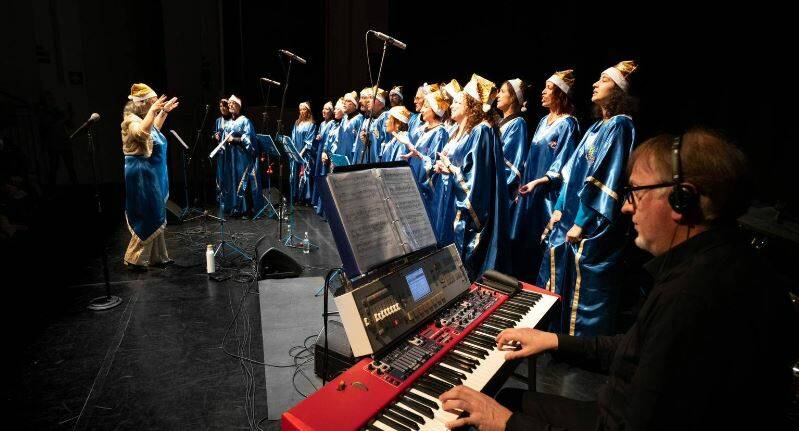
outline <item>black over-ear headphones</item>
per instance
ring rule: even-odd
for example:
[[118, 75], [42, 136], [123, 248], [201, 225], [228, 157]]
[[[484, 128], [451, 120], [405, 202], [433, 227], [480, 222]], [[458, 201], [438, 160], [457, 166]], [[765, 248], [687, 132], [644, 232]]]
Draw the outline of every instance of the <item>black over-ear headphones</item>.
[[673, 189], [668, 198], [669, 204], [674, 211], [680, 214], [684, 214], [696, 208], [699, 200], [699, 195], [693, 187], [683, 184], [681, 161], [680, 152], [681, 148], [682, 134], [674, 138], [672, 146], [672, 173]]

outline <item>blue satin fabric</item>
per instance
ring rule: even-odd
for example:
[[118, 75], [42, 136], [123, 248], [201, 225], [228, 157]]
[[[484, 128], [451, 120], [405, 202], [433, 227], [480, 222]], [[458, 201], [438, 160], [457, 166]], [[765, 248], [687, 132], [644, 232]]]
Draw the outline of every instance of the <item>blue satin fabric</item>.
[[395, 137], [389, 135], [387, 141], [382, 144], [380, 153], [379, 162], [387, 162], [394, 161], [398, 156], [402, 147], [405, 147]]
[[425, 122], [423, 121], [420, 113], [412, 113], [408, 124], [409, 128], [408, 129], [409, 137], [412, 144], [416, 145], [419, 138], [424, 132], [424, 128]]
[[321, 155], [325, 150], [325, 146], [327, 138], [327, 134], [330, 128], [334, 124], [338, 125], [338, 123], [333, 120], [321, 122], [318, 128], [319, 131], [317, 135], [320, 138], [314, 139], [313, 148], [313, 161], [310, 175], [311, 191], [310, 202], [315, 208], [317, 214], [321, 214], [321, 208], [318, 208], [319, 200], [319, 184], [320, 176], [323, 176], [323, 171], [324, 167], [321, 160]]
[[[571, 157], [559, 171], [562, 181], [559, 199], [563, 200], [562, 217], [549, 236], [548, 248], [541, 265], [538, 282], [563, 297], [563, 313], [553, 325], [556, 331], [582, 336], [592, 336], [612, 333], [619, 296], [620, 266], [629, 220], [621, 211], [622, 201], [622, 190], [626, 183], [625, 169], [635, 138], [635, 130], [631, 117], [615, 116], [604, 122], [600, 120], [589, 128]], [[566, 233], [572, 227], [581, 203], [592, 213], [583, 229], [583, 239], [578, 245], [566, 242]]]
[[[456, 211], [453, 190], [453, 186], [455, 179], [453, 175], [449, 174], [432, 173], [432, 164], [429, 183], [432, 190], [432, 202], [430, 214], [430, 218], [440, 248], [454, 243], [454, 223]], [[446, 154], [452, 164], [457, 167], [463, 166], [464, 159], [471, 149], [473, 141], [469, 140], [469, 133], [457, 138], [453, 137], [446, 143], [442, 152]]]
[[[227, 145], [223, 145], [213, 158], [216, 165], [216, 191], [217, 201], [220, 206], [224, 205], [226, 209], [232, 207], [232, 196], [235, 195], [235, 185], [234, 175], [232, 168], [231, 151], [226, 151]], [[219, 134], [219, 139], [225, 138], [225, 130], [224, 126], [227, 121], [222, 117], [218, 117], [215, 123], [214, 132]], [[220, 143], [214, 139], [213, 146], [215, 147]]]
[[360, 131], [365, 131], [368, 125], [369, 129], [367, 136], [370, 142], [370, 163], [377, 163], [380, 159], [380, 154], [382, 149], [382, 145], [386, 139], [385, 123], [388, 116], [387, 111], [383, 111], [375, 118], [370, 122], [366, 117], [362, 122], [357, 138], [355, 140], [353, 148], [353, 155], [350, 160], [351, 164], [357, 164], [361, 163], [361, 158], [365, 148], [364, 142], [360, 138]]
[[[550, 178], [550, 182], [538, 186], [532, 193], [518, 196], [518, 201], [511, 211], [511, 221], [510, 236], [514, 252], [512, 274], [519, 279], [532, 283], [536, 281], [544, 248], [541, 243], [540, 237], [551, 216], [554, 204], [557, 200], [560, 184], [560, 177]], [[531, 141], [530, 149], [527, 156], [521, 185], [546, 176], [554, 162], [559, 168], [570, 157], [580, 139], [579, 124], [573, 116], [564, 117], [547, 126], [547, 116], [544, 116], [539, 122]]]
[[351, 164], [356, 163], [353, 159], [353, 153], [355, 149], [355, 144], [359, 139], [359, 134], [364, 120], [364, 116], [358, 112], [357, 114], [351, 117], [345, 116], [342, 121], [337, 139], [335, 153], [341, 155], [346, 156]]
[[500, 135], [502, 140], [506, 180], [510, 207], [512, 212], [520, 184], [523, 170], [529, 148], [528, 129], [526, 120], [520, 116], [511, 119], [500, 126]]
[[312, 204], [317, 214], [323, 216], [324, 214], [322, 202], [322, 197], [321, 188], [329, 169], [327, 164], [323, 163], [321, 158], [322, 154], [331, 152], [331, 145], [335, 145], [333, 141], [338, 138], [338, 132], [342, 124], [341, 120], [334, 119], [324, 123], [320, 128], [320, 141], [317, 148], [314, 173], [314, 185], [312, 195]]
[[[443, 126], [439, 125], [421, 134], [417, 139], [415, 146], [417, 150], [421, 154], [421, 158], [412, 157], [408, 161], [415, 179], [432, 224], [433, 222], [433, 195], [434, 193], [431, 178], [432, 169], [433, 165], [438, 158], [438, 153], [442, 151], [449, 138], [449, 135]], [[407, 153], [407, 149], [403, 145], [400, 150], [402, 154]]]
[[509, 265], [509, 223], [507, 189], [502, 146], [498, 130], [482, 122], [470, 131], [468, 140], [472, 142], [468, 145], [471, 149], [464, 159], [463, 164], [454, 174], [455, 180], [452, 186], [456, 210], [454, 229], [455, 242], [471, 280], [475, 279], [487, 269], [496, 269], [502, 272], [507, 272]]
[[224, 129], [223, 138], [230, 132], [234, 138], [240, 138], [242, 140], [224, 144], [225, 151], [228, 152], [226, 162], [229, 163], [231, 174], [231, 188], [226, 199], [230, 205], [225, 205], [225, 212], [232, 215], [240, 215], [248, 212], [249, 206], [246, 196], [250, 192], [255, 212], [260, 210], [264, 204], [259, 175], [257, 175], [260, 165], [258, 158], [261, 151], [260, 146], [255, 138], [255, 130], [251, 121], [243, 115], [226, 123]]
[[302, 154], [303, 158], [306, 162], [305, 168], [297, 164], [292, 164], [292, 171], [295, 179], [292, 183], [292, 191], [295, 202], [309, 202], [311, 195], [309, 181], [311, 165], [313, 157], [312, 150], [313, 145], [316, 135], [316, 124], [310, 121], [298, 123], [295, 122], [291, 135], [292, 140], [297, 151]]
[[167, 142], [165, 137], [154, 125], [150, 132], [153, 142], [153, 149], [150, 157], [140, 156], [125, 156], [125, 166], [124, 170], [126, 190], [125, 201], [125, 211], [128, 224], [138, 238], [143, 241], [147, 240], [166, 223], [165, 203], [169, 196], [167, 168]]

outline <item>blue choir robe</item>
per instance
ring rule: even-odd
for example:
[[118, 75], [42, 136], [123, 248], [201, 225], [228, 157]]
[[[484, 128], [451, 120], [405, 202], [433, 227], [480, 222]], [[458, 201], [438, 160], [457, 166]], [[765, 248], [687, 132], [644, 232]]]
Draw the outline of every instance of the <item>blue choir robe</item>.
[[[623, 188], [626, 184], [625, 169], [635, 138], [635, 129], [631, 117], [619, 115], [604, 121], [598, 121], [587, 130], [576, 150], [560, 170], [562, 183], [559, 197], [554, 209], [562, 211], [562, 216], [548, 238], [547, 248], [539, 270], [538, 284], [562, 296], [563, 304], [561, 317], [553, 320], [553, 330], [580, 336], [611, 335], [619, 298], [620, 264], [630, 217], [621, 213]], [[583, 239], [577, 244], [567, 243], [566, 233], [577, 221], [583, 226]]]
[[459, 251], [470, 280], [474, 280], [487, 269], [495, 269], [501, 272], [507, 272], [509, 255], [507, 187], [501, 141], [497, 130], [486, 123], [481, 123], [473, 128], [469, 134], [470, 145], [471, 149], [464, 159], [463, 166], [452, 168], [455, 179], [453, 189], [456, 212], [454, 225], [455, 243]]
[[382, 144], [379, 161], [382, 162], [390, 162], [396, 160], [401, 150], [404, 146], [395, 136], [391, 136], [388, 140]]
[[[370, 127], [366, 136], [370, 143], [370, 163], [377, 163], [380, 159], [380, 152], [382, 148], [382, 144], [386, 140], [385, 123], [388, 117], [387, 111], [383, 111], [370, 121], [366, 117], [363, 121], [360, 131], [366, 131], [366, 127]], [[351, 161], [352, 165], [361, 163], [361, 158], [365, 148], [365, 144], [358, 133], [358, 137], [353, 148], [353, 158]]]
[[415, 145], [419, 137], [424, 133], [425, 125], [426, 124], [422, 119], [421, 113], [412, 113], [408, 125], [408, 130], [409, 136], [411, 143]]
[[[214, 161], [216, 165], [216, 191], [217, 201], [220, 206], [224, 205], [227, 209], [231, 207], [231, 199], [230, 195], [233, 191], [233, 185], [235, 182], [233, 178], [232, 165], [230, 158], [231, 151], [226, 151], [227, 145], [221, 147], [214, 157]], [[219, 140], [211, 139], [215, 148], [219, 143], [219, 141], [225, 137], [225, 124], [231, 120], [222, 117], [216, 119], [214, 130], [214, 134], [219, 134]]]
[[536, 281], [543, 251], [540, 238], [549, 220], [560, 189], [560, 168], [570, 157], [580, 139], [579, 124], [573, 116], [568, 116], [557, 119], [551, 124], [547, 124], [548, 116], [544, 116], [540, 121], [533, 136], [528, 154], [522, 179], [522, 185], [547, 175], [551, 181], [537, 186], [532, 193], [518, 196], [518, 201], [511, 211], [511, 229], [510, 233], [513, 250], [513, 269], [511, 273], [519, 279], [532, 283]]
[[345, 156], [349, 160], [350, 164], [354, 164], [358, 161], [353, 159], [353, 153], [356, 143], [359, 139], [360, 130], [364, 121], [364, 116], [360, 113], [358, 113], [352, 117], [346, 116], [342, 119], [340, 132], [338, 133], [336, 145], [336, 153]]
[[169, 197], [167, 167], [167, 141], [163, 134], [153, 125], [150, 132], [153, 143], [152, 153], [149, 157], [142, 155], [126, 155], [124, 171], [126, 188], [125, 193], [125, 213], [129, 230], [143, 242], [147, 241], [155, 234], [162, 230], [166, 224], [166, 201]]
[[241, 215], [246, 213], [249, 209], [246, 197], [250, 192], [255, 211], [260, 210], [264, 204], [259, 175], [258, 176], [260, 147], [255, 137], [255, 130], [252, 122], [243, 115], [226, 123], [224, 128], [225, 136], [229, 133], [235, 138], [242, 140], [224, 144], [225, 152], [230, 152], [229, 158], [233, 181], [230, 196], [230, 207], [225, 206], [225, 212], [234, 215]]
[[157, 145], [161, 147], [162, 150], [154, 157], [151, 156], [151, 162], [156, 164], [158, 171], [157, 175], [159, 179], [159, 185], [163, 196], [162, 197], [163, 203], [164, 205], [169, 198], [169, 188], [168, 167], [167, 169], [168, 162], [167, 158], [168, 154], [168, 142], [166, 138], [159, 129], [153, 126], [151, 134], [154, 147]]
[[445, 128], [450, 136], [455, 136], [453, 135], [457, 132], [459, 125], [459, 124], [451, 120], [448, 120], [444, 125]]
[[310, 192], [308, 180], [310, 173], [309, 169], [313, 142], [316, 136], [316, 125], [311, 120], [298, 123], [296, 121], [292, 130], [291, 137], [295, 147], [302, 156], [306, 164], [302, 165], [294, 164], [292, 168], [293, 179], [292, 184], [293, 197], [296, 202], [310, 202]]
[[337, 154], [339, 138], [344, 125], [344, 120], [333, 120], [329, 122], [322, 136], [322, 143], [320, 144], [319, 155], [317, 158], [319, 166], [318, 173], [316, 178], [317, 190], [316, 198], [313, 203], [316, 213], [321, 216], [324, 216], [324, 206], [322, 200], [324, 195], [319, 189], [324, 181], [326, 176], [329, 172], [329, 165], [321, 162], [321, 154], [326, 153], [330, 158], [330, 154]]
[[[425, 131], [419, 137], [414, 145], [416, 149], [421, 155], [421, 159], [414, 157], [408, 159], [409, 164], [420, 191], [421, 196], [432, 222], [433, 218], [432, 212], [433, 202], [433, 186], [431, 180], [432, 167], [438, 158], [438, 153], [441, 152], [449, 139], [449, 135], [441, 123]], [[403, 148], [403, 154], [408, 152]]]
[[310, 201], [313, 206], [317, 205], [319, 194], [317, 179], [320, 175], [320, 171], [322, 168], [321, 155], [324, 149], [328, 130], [334, 122], [334, 120], [320, 122], [317, 135], [318, 139], [315, 137], [313, 145], [313, 163], [311, 167], [310, 182], [311, 186]]
[[[432, 163], [429, 184], [432, 191], [432, 202], [430, 214], [431, 223], [440, 248], [454, 243], [454, 224], [456, 211], [453, 190], [454, 176], [448, 173], [432, 173]], [[465, 156], [469, 153], [472, 142], [469, 138], [469, 134], [464, 134], [460, 137], [453, 135], [445, 145], [441, 152], [446, 154], [452, 165], [458, 167], [463, 166]]]
[[529, 146], [527, 134], [527, 124], [524, 118], [520, 116], [515, 116], [502, 122], [500, 126], [500, 134], [503, 146], [503, 150], [507, 188], [508, 188], [509, 205], [512, 211], [518, 192]]

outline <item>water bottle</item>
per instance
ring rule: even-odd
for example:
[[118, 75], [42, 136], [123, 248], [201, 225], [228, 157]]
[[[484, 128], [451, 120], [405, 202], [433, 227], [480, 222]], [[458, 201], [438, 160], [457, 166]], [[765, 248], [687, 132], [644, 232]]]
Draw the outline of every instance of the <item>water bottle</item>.
[[303, 242], [302, 240], [303, 252], [304, 254], [308, 254], [309, 252], [310, 243], [308, 235], [308, 232], [305, 232]]
[[212, 244], [207, 245], [207, 250], [205, 254], [206, 256], [206, 270], [208, 274], [215, 273], [215, 258]]

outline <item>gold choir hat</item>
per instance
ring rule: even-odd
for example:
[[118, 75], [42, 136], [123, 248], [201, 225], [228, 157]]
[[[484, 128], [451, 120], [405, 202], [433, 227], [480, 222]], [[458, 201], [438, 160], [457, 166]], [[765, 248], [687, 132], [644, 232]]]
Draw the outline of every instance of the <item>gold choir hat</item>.
[[336, 103], [334, 109], [343, 111], [345, 110], [345, 106], [344, 105], [345, 99], [343, 98], [339, 98]]
[[333, 105], [332, 101], [328, 101], [323, 105], [323, 109], [329, 107], [331, 110], [334, 109], [334, 105]]
[[473, 74], [471, 80], [465, 86], [463, 91], [471, 97], [482, 104], [482, 110], [487, 113], [490, 109], [492, 104], [496, 97], [497, 91], [496, 84], [476, 74]]
[[374, 94], [373, 92], [373, 88], [367, 87], [363, 89], [362, 89], [360, 93], [360, 96], [363, 97], [370, 97]]
[[634, 61], [630, 60], [620, 62], [614, 66], [605, 70], [602, 74], [607, 76], [614, 81], [615, 84], [625, 92], [628, 92], [629, 86], [629, 76], [637, 70], [638, 66]]
[[404, 100], [404, 97], [402, 93], [402, 86], [396, 86], [392, 88], [389, 94], [390, 95], [396, 95], [402, 100]]
[[443, 87], [450, 99], [454, 99], [457, 94], [462, 91], [462, 87], [456, 79], [453, 79]]
[[141, 83], [134, 83], [131, 88], [131, 92], [127, 99], [137, 102], [142, 101], [148, 99], [152, 97], [157, 97], [157, 95], [152, 88], [145, 84]]
[[440, 117], [443, 117], [448, 109], [450, 108], [450, 100], [448, 99], [443, 91], [435, 91], [425, 96], [425, 100], [433, 111]]
[[239, 105], [240, 106], [242, 106], [242, 102], [240, 98], [233, 94], [228, 98], [228, 102], [231, 103], [235, 103]]
[[306, 109], [310, 111], [311, 110], [310, 103], [306, 101], [305, 102], [301, 102], [299, 105], [300, 108], [304, 106]]
[[358, 104], [358, 94], [355, 90], [351, 92], [347, 93], [343, 96], [344, 101], [349, 101], [353, 103], [353, 104], [357, 106]]
[[386, 100], [388, 97], [388, 93], [383, 89], [378, 88], [374, 87], [376, 88], [374, 95], [375, 93], [375, 99], [379, 101], [383, 104], [385, 105], [386, 104]]
[[423, 90], [424, 95], [426, 95], [439, 90], [439, 84], [436, 83], [432, 84], [425, 83], [421, 86], [422, 92]]
[[403, 106], [396, 106], [391, 108], [388, 112], [389, 115], [406, 124], [408, 123], [411, 115], [407, 108]]
[[563, 71], [556, 71], [551, 77], [547, 79], [547, 82], [550, 82], [555, 85], [561, 90], [568, 95], [570, 95], [575, 82], [574, 69], [568, 69]]

